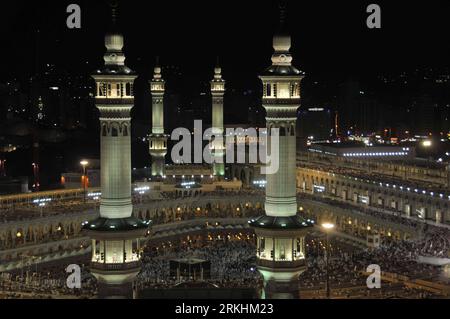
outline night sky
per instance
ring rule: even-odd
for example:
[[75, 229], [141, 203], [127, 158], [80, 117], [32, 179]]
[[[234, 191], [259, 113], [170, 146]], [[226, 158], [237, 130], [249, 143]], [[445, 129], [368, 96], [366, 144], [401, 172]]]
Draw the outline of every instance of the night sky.
[[[382, 8], [382, 30], [371, 30], [366, 27], [366, 6], [375, 1], [288, 1], [288, 24], [291, 31], [293, 44], [294, 64], [311, 75], [325, 74], [329, 76], [344, 77], [351, 75], [364, 76], [375, 72], [394, 71], [424, 66], [442, 67], [449, 65], [450, 49], [449, 33], [450, 29], [450, 1], [376, 1]], [[237, 85], [256, 81], [256, 75], [270, 63], [272, 35], [278, 24], [278, 1], [230, 1], [155, 1], [129, 0], [120, 2], [119, 25], [125, 36], [125, 49], [129, 66], [145, 76], [151, 75], [155, 55], [160, 55], [162, 65], [176, 65], [182, 68], [183, 73], [206, 80], [211, 78], [213, 65], [218, 54], [224, 69], [224, 77]], [[103, 38], [110, 23], [110, 10], [106, 0], [50, 1], [25, 1], [17, 0], [2, 3], [3, 11], [1, 23], [2, 40], [1, 79], [5, 80], [11, 77], [25, 78], [35, 72], [37, 56], [40, 64], [53, 63], [62, 68], [80, 73], [89, 73], [101, 65], [104, 51]], [[67, 17], [66, 6], [71, 3], [80, 4], [82, 11], [82, 30], [68, 30], [65, 23]], [[39, 56], [36, 52], [36, 29], [40, 29]]]
[[[125, 37], [125, 52], [128, 66], [138, 72], [133, 123], [135, 142], [133, 146], [133, 164], [142, 167], [150, 162], [147, 144], [137, 138], [150, 130], [151, 103], [147, 80], [151, 77], [156, 56], [160, 56], [161, 66], [178, 66], [182, 80], [168, 80], [166, 89], [180, 95], [182, 99], [171, 106], [189, 107], [190, 102], [199, 103], [199, 93], [207, 91], [218, 55], [227, 84], [225, 123], [244, 123], [247, 115], [244, 105], [259, 106], [254, 97], [260, 98], [260, 82], [257, 76], [269, 65], [272, 52], [272, 37], [279, 24], [278, 1], [259, 0], [185, 1], [165, 0], [161, 1], [121, 0], [119, 10], [119, 26]], [[305, 105], [327, 105], [339, 82], [352, 78], [371, 81], [382, 73], [394, 74], [425, 67], [432, 67], [439, 70], [449, 66], [450, 48], [450, 1], [319, 1], [290, 0], [288, 4], [287, 23], [292, 36], [294, 65], [308, 74], [302, 86], [316, 81], [328, 84], [303, 95]], [[85, 77], [103, 65], [104, 36], [111, 26], [111, 10], [106, 0], [34, 1], [15, 0], [3, 2], [0, 28], [2, 43], [0, 65], [0, 83], [16, 78], [25, 88], [34, 74], [41, 74], [45, 64], [54, 64], [58, 73]], [[98, 138], [71, 138], [69, 149], [59, 145], [41, 146], [41, 156], [48, 155], [47, 159], [42, 159], [41, 176], [46, 170], [54, 176], [48, 182], [59, 182], [58, 164], [62, 173], [67, 167], [78, 167], [78, 156], [98, 156]], [[12, 175], [18, 175], [30, 169], [31, 154], [25, 149], [8, 159], [8, 163], [20, 163], [10, 168]], [[82, 28], [70, 30], [66, 25], [66, 8], [71, 2], [81, 5]], [[366, 7], [373, 2], [380, 4], [382, 12], [382, 30], [368, 29]], [[98, 137], [98, 126], [91, 126], [82, 134]], [[98, 125], [98, 115], [92, 106], [90, 115]], [[397, 109], [398, 103], [395, 99], [387, 108]], [[66, 158], [60, 163], [54, 163], [53, 158]], [[205, 100], [199, 104], [209, 109]]]

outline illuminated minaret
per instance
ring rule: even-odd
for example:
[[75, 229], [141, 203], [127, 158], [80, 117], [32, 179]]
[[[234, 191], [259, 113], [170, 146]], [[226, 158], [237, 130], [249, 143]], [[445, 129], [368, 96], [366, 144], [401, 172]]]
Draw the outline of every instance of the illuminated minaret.
[[100, 112], [101, 198], [100, 217], [92, 222], [87, 222], [82, 226], [87, 235], [92, 238], [92, 248], [91, 271], [99, 282], [99, 298], [132, 298], [132, 282], [140, 270], [140, 245], [139, 241], [147, 232], [148, 224], [132, 216], [131, 185], [131, 122], [130, 112], [134, 104], [133, 83], [136, 77], [135, 73], [125, 66], [125, 56], [122, 50], [124, 43], [123, 35], [118, 32], [110, 32], [105, 37], [105, 45], [107, 50], [104, 56], [105, 66], [92, 75], [96, 83], [96, 92], [95, 103]]
[[272, 57], [272, 65], [260, 76], [263, 86], [263, 105], [266, 110], [266, 121], [268, 132], [268, 143], [272, 143], [271, 129], [279, 129], [279, 168], [276, 173], [266, 175], [266, 188], [265, 215], [248, 222], [254, 227], [257, 238], [257, 267], [264, 280], [264, 298], [298, 298], [298, 276], [306, 269], [305, 260], [305, 235], [312, 226], [311, 222], [305, 220], [297, 214], [296, 185], [296, 120], [297, 110], [300, 106], [300, 82], [305, 75], [291, 64], [292, 57], [289, 51], [291, 44], [291, 37], [283, 31], [284, 21], [284, 11], [282, 7], [281, 14], [281, 29], [273, 38], [274, 53]]
[[[217, 64], [214, 70], [214, 77], [211, 83], [212, 105], [212, 132], [214, 136], [223, 136], [223, 98], [225, 91], [225, 81], [222, 77], [221, 72], [221, 68], [218, 63]], [[224, 176], [224, 147], [223, 138], [218, 140], [212, 141], [211, 148], [212, 146], [213, 170], [213, 174], [216, 178], [220, 178]]]
[[149, 149], [152, 159], [151, 176], [159, 178], [165, 178], [165, 156], [167, 153], [167, 141], [168, 137], [164, 132], [164, 105], [163, 103], [164, 99], [165, 83], [161, 75], [161, 69], [157, 62], [154, 71], [153, 78], [150, 82], [150, 88], [152, 96], [152, 133], [149, 137]]

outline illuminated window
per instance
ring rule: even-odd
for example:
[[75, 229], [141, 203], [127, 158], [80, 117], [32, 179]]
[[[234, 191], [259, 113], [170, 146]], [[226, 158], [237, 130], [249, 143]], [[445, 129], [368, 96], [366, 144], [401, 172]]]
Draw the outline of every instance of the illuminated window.
[[97, 83], [97, 96], [102, 96], [102, 97], [106, 96], [107, 88], [107, 84], [105, 83]]
[[268, 83], [266, 85], [266, 96], [270, 97], [272, 94], [271, 85], [272, 84]]
[[299, 97], [300, 95], [299, 84], [297, 83], [292, 83], [290, 86], [290, 96], [293, 97]]

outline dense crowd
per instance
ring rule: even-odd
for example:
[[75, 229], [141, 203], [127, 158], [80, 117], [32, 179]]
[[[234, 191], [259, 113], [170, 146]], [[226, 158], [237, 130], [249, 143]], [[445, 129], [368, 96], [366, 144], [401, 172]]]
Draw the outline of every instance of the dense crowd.
[[170, 287], [174, 285], [178, 282], [176, 277], [170, 276], [170, 268], [169, 264], [170, 260], [189, 258], [197, 258], [203, 260], [209, 261], [211, 266], [209, 282], [221, 287], [257, 287], [260, 277], [254, 265], [255, 261], [254, 244], [249, 241], [243, 240], [241, 241], [213, 241], [202, 247], [196, 248], [187, 246], [182, 248], [178, 247], [174, 247], [170, 249], [148, 252], [142, 257], [143, 264], [141, 272], [138, 277], [138, 282], [141, 287]]
[[0, 273], [0, 299], [5, 298], [47, 299], [54, 298], [91, 298], [96, 295], [97, 288], [97, 284], [96, 280], [89, 272], [88, 268], [81, 264], [81, 289], [72, 289], [67, 287], [67, 277], [70, 275], [65, 271], [65, 267], [58, 263], [53, 264], [34, 269], [28, 268], [9, 273]]
[[[381, 247], [373, 250], [350, 248], [335, 238], [330, 241], [331, 256], [329, 266], [330, 282], [336, 294], [342, 296], [366, 296], [370, 293], [365, 285], [365, 277], [361, 275], [369, 264], [379, 264], [383, 272], [398, 274], [413, 279], [435, 280], [443, 270], [439, 267], [417, 263], [418, 256], [448, 257], [450, 248], [450, 230], [426, 224], [400, 216], [396, 212], [391, 214], [370, 208], [362, 210], [354, 205], [323, 197], [321, 201], [336, 207], [340, 207], [361, 214], [370, 215], [379, 219], [421, 230], [424, 236], [414, 240], [395, 240], [388, 238], [383, 238]], [[143, 265], [137, 281], [138, 287], [173, 287], [178, 279], [170, 275], [169, 260], [193, 257], [210, 261], [211, 269], [209, 282], [221, 287], [252, 287], [257, 288], [261, 286], [261, 278], [255, 267], [255, 247], [253, 241], [241, 240], [213, 241], [201, 246], [175, 246], [162, 250], [146, 250], [142, 258]], [[24, 273], [6, 273], [0, 275], [0, 297], [15, 298], [22, 296], [33, 296], [37, 298], [46, 298], [52, 296], [75, 296], [85, 298], [93, 296], [97, 290], [95, 279], [88, 274], [88, 269], [84, 267], [82, 275], [83, 281], [82, 290], [71, 290], [66, 287], [67, 273], [59, 266], [47, 266], [38, 272], [31, 269]], [[319, 291], [324, 288], [326, 271], [323, 256], [324, 245], [322, 238], [308, 238], [307, 270], [300, 276], [300, 284], [302, 289]], [[264, 195], [264, 190], [218, 191], [199, 194], [198, 196], [217, 196]], [[401, 285], [388, 284], [385, 292], [413, 297], [424, 293]], [[182, 220], [189, 220], [206, 214], [206, 210], [198, 211], [194, 208], [183, 212]], [[208, 212], [208, 217], [235, 217], [236, 213], [229, 210], [212, 210]], [[161, 193], [161, 200], [172, 199], [175, 193]], [[262, 210], [254, 209], [249, 211], [247, 217], [261, 214]], [[154, 224], [166, 222], [163, 216], [155, 216]], [[316, 199], [313, 195], [299, 194], [299, 199]], [[78, 201], [70, 210], [79, 209], [83, 204]], [[0, 211], [1, 218], [12, 212], [4, 210]], [[144, 197], [144, 201], [153, 199]], [[87, 203], [92, 207], [95, 203]], [[31, 209], [36, 214], [36, 208]]]

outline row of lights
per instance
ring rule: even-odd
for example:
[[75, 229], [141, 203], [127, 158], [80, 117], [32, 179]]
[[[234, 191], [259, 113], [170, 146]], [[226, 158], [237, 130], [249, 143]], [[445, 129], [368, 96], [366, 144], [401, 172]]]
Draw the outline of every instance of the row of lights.
[[258, 186], [261, 187], [265, 187], [267, 183], [267, 181], [265, 180], [256, 180], [252, 182], [254, 183], [253, 184]]
[[134, 188], [134, 191], [137, 192], [142, 195], [143, 194], [145, 194], [149, 189], [150, 191], [150, 187], [148, 186], [142, 186], [144, 187], [140, 187]]
[[406, 152], [375, 152], [373, 153], [344, 153], [343, 156], [345, 157], [372, 156], [404, 156], [409, 154]]
[[35, 204], [38, 204], [40, 206], [42, 206], [40, 207], [47, 205], [45, 204], [52, 201], [52, 199], [50, 198], [44, 198], [40, 199], [37, 199], [33, 200], [34, 205]]

